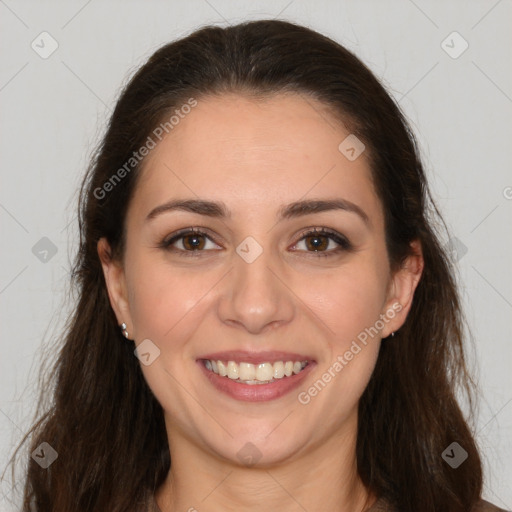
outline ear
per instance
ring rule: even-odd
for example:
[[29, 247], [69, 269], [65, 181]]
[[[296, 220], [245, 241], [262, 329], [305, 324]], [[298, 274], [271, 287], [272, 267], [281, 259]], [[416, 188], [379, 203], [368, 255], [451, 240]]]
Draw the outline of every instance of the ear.
[[133, 325], [130, 312], [124, 270], [122, 264], [112, 258], [112, 252], [108, 241], [103, 237], [98, 241], [97, 246], [98, 255], [102, 266], [110, 302], [116, 316], [118, 324], [126, 323], [128, 332], [133, 334]]
[[406, 259], [399, 270], [395, 272], [391, 279], [388, 294], [383, 313], [388, 319], [382, 331], [382, 338], [386, 337], [400, 328], [404, 324], [411, 307], [415, 290], [420, 280], [424, 266], [424, 262], [421, 245], [419, 241], [415, 240], [410, 245], [412, 250], [410, 255]]

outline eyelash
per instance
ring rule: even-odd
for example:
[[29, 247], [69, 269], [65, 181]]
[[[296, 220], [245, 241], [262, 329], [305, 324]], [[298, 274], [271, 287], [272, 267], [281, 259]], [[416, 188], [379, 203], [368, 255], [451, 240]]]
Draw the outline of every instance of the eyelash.
[[[353, 246], [346, 237], [334, 231], [324, 228], [315, 228], [302, 234], [300, 239], [294, 245], [309, 237], [324, 236], [338, 244], [337, 248], [326, 251], [300, 251], [313, 254], [316, 257], [330, 257], [338, 254], [343, 251], [349, 251], [353, 250]], [[180, 256], [189, 257], [195, 257], [199, 256], [201, 252], [206, 252], [203, 250], [190, 250], [177, 249], [172, 246], [175, 242], [190, 235], [198, 235], [203, 236], [213, 242], [216, 243], [207, 233], [198, 228], [186, 228], [175, 233], [169, 238], [163, 240], [158, 246], [162, 249], [175, 252]]]

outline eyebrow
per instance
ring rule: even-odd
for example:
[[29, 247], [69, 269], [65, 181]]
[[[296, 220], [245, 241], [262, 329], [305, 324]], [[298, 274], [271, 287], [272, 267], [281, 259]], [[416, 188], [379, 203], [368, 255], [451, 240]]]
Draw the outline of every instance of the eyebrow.
[[[340, 210], [356, 214], [363, 220], [365, 224], [370, 224], [368, 215], [356, 204], [344, 199], [340, 199], [318, 200], [303, 200], [294, 202], [280, 207], [278, 211], [278, 220], [284, 220], [332, 210]], [[179, 210], [215, 218], [231, 218], [231, 213], [223, 202], [218, 202], [200, 199], [180, 199], [176, 200], [172, 200], [154, 208], [146, 217], [146, 221], [151, 220], [164, 213]]]

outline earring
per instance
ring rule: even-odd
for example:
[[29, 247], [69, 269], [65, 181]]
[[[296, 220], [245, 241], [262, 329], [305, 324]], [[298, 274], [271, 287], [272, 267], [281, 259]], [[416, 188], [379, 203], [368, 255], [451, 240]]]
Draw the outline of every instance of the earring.
[[126, 339], [129, 339], [129, 335], [127, 329], [127, 324], [123, 322], [120, 326], [122, 333]]
[[393, 337], [395, 336], [395, 332], [392, 332], [390, 336]]

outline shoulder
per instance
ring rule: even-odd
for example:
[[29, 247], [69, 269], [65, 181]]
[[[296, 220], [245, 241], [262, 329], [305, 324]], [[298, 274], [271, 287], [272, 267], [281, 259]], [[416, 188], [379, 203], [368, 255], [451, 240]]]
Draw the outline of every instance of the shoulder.
[[481, 500], [474, 508], [471, 512], [507, 512], [506, 510], [498, 507], [484, 500]]
[[367, 512], [393, 512], [392, 508], [387, 501], [382, 498], [376, 501], [370, 508], [365, 511]]
[[[480, 500], [480, 502], [473, 508], [471, 512], [512, 512], [498, 507], [484, 500]], [[397, 512], [386, 500], [380, 499], [371, 507], [366, 512]]]

